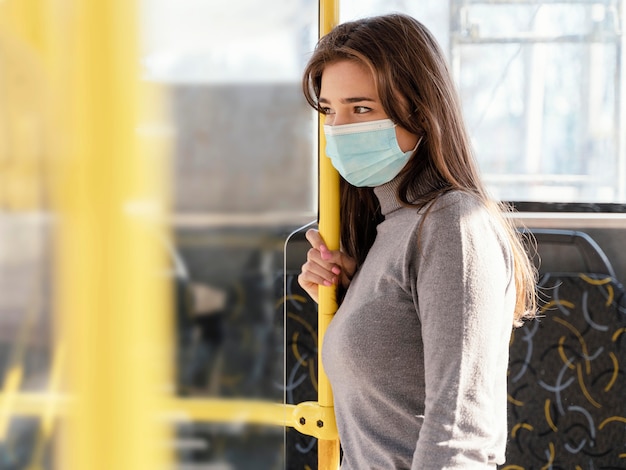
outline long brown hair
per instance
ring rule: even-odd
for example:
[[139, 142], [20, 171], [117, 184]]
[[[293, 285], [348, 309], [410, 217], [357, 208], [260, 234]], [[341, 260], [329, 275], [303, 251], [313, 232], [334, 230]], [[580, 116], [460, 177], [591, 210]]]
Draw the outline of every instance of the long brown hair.
[[[341, 60], [352, 60], [366, 66], [372, 73], [382, 105], [391, 120], [412, 133], [423, 137], [420, 145], [401, 173], [397, 197], [405, 205], [423, 207], [443, 193], [455, 189], [472, 193], [482, 201], [505, 226], [513, 249], [517, 295], [515, 321], [518, 325], [522, 318], [532, 316], [536, 309], [535, 283], [536, 277], [535, 269], [510, 221], [501, 214], [511, 209], [491, 200], [480, 178], [464, 122], [456, 89], [443, 54], [437, 42], [428, 29], [414, 18], [400, 14], [391, 14], [342, 23], [319, 41], [305, 69], [303, 80], [304, 95], [310, 105], [319, 111], [318, 101], [324, 68], [329, 64]], [[376, 225], [383, 219], [372, 188], [356, 188], [341, 178], [341, 238], [343, 249], [361, 265], [376, 236]]]

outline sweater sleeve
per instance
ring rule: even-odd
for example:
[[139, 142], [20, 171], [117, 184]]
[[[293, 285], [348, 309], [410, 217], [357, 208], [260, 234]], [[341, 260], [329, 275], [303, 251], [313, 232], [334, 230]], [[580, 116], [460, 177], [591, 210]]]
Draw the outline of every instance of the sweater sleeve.
[[457, 193], [449, 193], [438, 200], [426, 218], [418, 238], [416, 287], [419, 316], [422, 325], [426, 394], [424, 419], [413, 458], [412, 469], [478, 469], [491, 468], [503, 459], [506, 429], [506, 367], [515, 296], [512, 278], [512, 260], [506, 236], [493, 222], [487, 210], [473, 197]]

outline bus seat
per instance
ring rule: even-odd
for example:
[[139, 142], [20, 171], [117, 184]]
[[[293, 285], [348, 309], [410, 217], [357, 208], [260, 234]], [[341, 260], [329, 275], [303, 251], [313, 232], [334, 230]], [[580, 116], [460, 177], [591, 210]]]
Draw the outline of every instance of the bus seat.
[[506, 463], [501, 469], [564, 468], [626, 468], [626, 298], [623, 286], [616, 279], [609, 260], [596, 243], [584, 232], [556, 230], [534, 230], [524, 235], [534, 235], [539, 249], [546, 244], [565, 244], [575, 247], [585, 265], [585, 271], [569, 272], [553, 265], [553, 271], [540, 270], [538, 289], [541, 305], [538, 317], [513, 331], [511, 339], [508, 379], [509, 434]]
[[522, 229], [521, 232], [529, 252], [533, 258], [540, 273], [551, 272], [587, 272], [606, 275], [615, 278], [616, 274], [609, 259], [594, 239], [585, 232], [574, 230], [546, 229]]

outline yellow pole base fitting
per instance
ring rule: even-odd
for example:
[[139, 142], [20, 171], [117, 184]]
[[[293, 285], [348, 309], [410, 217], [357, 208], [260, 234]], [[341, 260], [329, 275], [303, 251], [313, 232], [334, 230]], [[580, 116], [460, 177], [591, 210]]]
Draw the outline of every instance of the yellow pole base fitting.
[[293, 413], [293, 424], [294, 428], [303, 434], [313, 436], [319, 439], [332, 441], [338, 439], [338, 432], [333, 407], [328, 407], [320, 406], [318, 402], [304, 402], [295, 406]]

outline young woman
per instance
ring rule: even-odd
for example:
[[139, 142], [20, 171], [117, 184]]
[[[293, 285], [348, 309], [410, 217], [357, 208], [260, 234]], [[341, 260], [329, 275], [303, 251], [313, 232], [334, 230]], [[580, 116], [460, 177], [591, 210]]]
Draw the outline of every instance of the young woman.
[[507, 431], [507, 375], [508, 347], [512, 327], [535, 310], [535, 272], [514, 230], [502, 215], [504, 208], [489, 199], [474, 161], [453, 82], [440, 49], [430, 32], [419, 21], [396, 13], [342, 24], [320, 40], [304, 72], [304, 93], [309, 103], [325, 116], [326, 153], [341, 176], [342, 251], [329, 251], [317, 231], [306, 232], [312, 246], [298, 282], [317, 302], [319, 285], [336, 285], [345, 296], [325, 336], [322, 359], [334, 392], [336, 414], [343, 451], [342, 469], [410, 469], [493, 468], [504, 460]]

